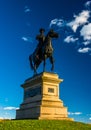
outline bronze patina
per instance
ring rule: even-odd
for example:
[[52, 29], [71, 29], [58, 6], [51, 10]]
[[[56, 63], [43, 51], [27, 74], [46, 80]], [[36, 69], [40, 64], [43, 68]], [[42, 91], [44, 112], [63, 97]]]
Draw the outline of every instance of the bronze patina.
[[52, 42], [52, 38], [58, 38], [58, 33], [56, 32], [52, 29], [50, 29], [46, 36], [44, 35], [45, 29], [42, 28], [38, 31], [40, 31], [40, 34], [36, 36], [36, 40], [38, 40], [38, 44], [36, 48], [33, 53], [29, 56], [30, 66], [34, 71], [34, 74], [37, 74], [37, 69], [42, 61], [44, 62], [43, 67], [43, 71], [45, 71], [46, 59], [49, 58], [51, 65], [52, 63], [51, 71], [55, 70], [54, 69], [54, 64], [53, 51]]

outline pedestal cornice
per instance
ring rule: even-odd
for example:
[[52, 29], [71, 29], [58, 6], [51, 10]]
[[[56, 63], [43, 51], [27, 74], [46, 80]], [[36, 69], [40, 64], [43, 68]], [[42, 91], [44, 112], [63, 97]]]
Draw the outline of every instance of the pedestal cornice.
[[40, 84], [41, 83], [42, 84], [44, 82], [48, 82], [58, 84], [64, 81], [62, 80], [64, 79], [59, 79], [58, 75], [53, 73], [46, 72], [42, 72], [44, 73], [41, 73], [37, 75], [33, 76], [33, 77], [26, 80], [25, 80], [24, 84], [21, 85], [21, 87], [25, 88], [29, 86], [31, 86], [35, 84], [35, 85], [39, 83]]

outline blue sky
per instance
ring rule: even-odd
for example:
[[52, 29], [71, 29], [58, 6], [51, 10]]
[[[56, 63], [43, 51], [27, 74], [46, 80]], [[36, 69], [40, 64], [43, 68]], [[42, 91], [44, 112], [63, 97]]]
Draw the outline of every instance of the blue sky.
[[[64, 105], [68, 107], [69, 117], [71, 117], [78, 121], [91, 123], [91, 83], [91, 24], [91, 1], [81, 0], [40, 0], [1, 0], [0, 3], [0, 61], [0, 118], [15, 118], [15, 111], [23, 100], [23, 90], [20, 86], [25, 80], [33, 75], [33, 71], [30, 69], [28, 57], [34, 50], [38, 42], [34, 39], [39, 32], [39, 28], [43, 27], [46, 31], [46, 34], [51, 27], [60, 34], [59, 39], [53, 41], [54, 52], [55, 64], [55, 68], [54, 72], [58, 74], [60, 78], [64, 79], [63, 83], [60, 86], [60, 98], [64, 101]], [[49, 72], [50, 69], [50, 64], [47, 60], [47, 65], [46, 67]], [[38, 70], [39, 73], [42, 72], [42, 63]]]

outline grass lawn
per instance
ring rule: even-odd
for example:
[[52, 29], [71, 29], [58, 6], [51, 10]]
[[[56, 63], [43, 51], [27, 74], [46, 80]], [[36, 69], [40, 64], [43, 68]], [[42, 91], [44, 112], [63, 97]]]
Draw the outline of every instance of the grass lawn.
[[0, 122], [0, 130], [91, 130], [91, 126], [90, 124], [86, 124], [72, 121], [68, 121], [56, 120], [12, 120], [8, 121], [5, 120], [1, 121]]

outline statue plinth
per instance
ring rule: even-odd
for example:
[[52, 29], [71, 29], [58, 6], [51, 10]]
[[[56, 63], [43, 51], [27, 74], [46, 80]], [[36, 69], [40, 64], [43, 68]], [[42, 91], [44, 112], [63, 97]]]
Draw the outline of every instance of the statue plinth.
[[33, 77], [26, 80], [21, 86], [23, 87], [24, 91], [24, 95], [23, 102], [20, 106], [20, 110], [19, 108], [16, 112], [16, 119], [51, 119], [68, 120], [73, 120], [69, 118], [68, 117], [67, 108], [63, 106], [63, 101], [59, 99], [59, 82], [60, 84], [63, 80], [59, 78], [57, 74], [44, 72], [42, 73], [37, 75]]

